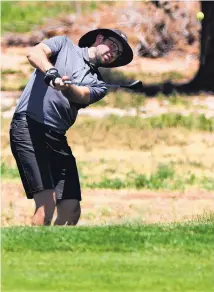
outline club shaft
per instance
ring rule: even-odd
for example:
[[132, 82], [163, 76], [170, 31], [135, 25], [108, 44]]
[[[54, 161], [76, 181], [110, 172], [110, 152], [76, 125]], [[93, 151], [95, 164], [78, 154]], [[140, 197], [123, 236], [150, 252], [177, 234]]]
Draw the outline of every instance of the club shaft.
[[[63, 82], [66, 84], [79, 85], [85, 86], [90, 84], [84, 83], [77, 83], [70, 81], [72, 80], [68, 80]], [[124, 87], [122, 85], [110, 84], [106, 84], [105, 82], [105, 86], [110, 87]], [[100, 87], [104, 85], [102, 84], [97, 84], [97, 86], [101, 86]]]

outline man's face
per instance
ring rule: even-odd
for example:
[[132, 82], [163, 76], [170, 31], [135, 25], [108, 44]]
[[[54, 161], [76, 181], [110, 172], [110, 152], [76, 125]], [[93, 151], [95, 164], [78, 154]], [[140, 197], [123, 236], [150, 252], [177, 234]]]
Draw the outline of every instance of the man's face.
[[101, 39], [100, 44], [97, 45], [96, 49], [96, 57], [99, 64], [107, 64], [111, 63], [117, 59], [119, 57], [120, 57], [123, 51], [121, 43], [116, 39], [113, 37], [104, 37], [103, 35], [102, 41]]

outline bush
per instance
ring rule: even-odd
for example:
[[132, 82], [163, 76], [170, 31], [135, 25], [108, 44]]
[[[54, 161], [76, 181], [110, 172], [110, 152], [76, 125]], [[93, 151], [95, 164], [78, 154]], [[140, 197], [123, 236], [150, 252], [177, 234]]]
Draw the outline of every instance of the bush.
[[4, 162], [2, 162], [1, 165], [1, 174], [3, 178], [17, 178], [19, 177], [19, 173], [17, 168], [9, 168], [8, 165], [7, 167], [5, 162]]

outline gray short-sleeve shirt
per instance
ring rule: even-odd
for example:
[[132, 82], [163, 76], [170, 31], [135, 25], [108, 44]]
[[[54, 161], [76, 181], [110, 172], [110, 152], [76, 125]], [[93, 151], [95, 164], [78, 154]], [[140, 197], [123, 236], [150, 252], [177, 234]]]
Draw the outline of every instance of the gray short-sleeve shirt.
[[47, 85], [44, 81], [44, 73], [37, 69], [32, 74], [29, 81], [24, 90], [20, 98], [15, 111], [17, 113], [26, 112], [28, 116], [40, 123], [42, 123], [60, 130], [65, 131], [72, 126], [76, 119], [78, 113], [78, 109], [83, 108], [103, 98], [107, 94], [107, 89], [97, 68], [91, 64], [90, 65], [88, 54], [88, 48], [81, 48], [76, 45], [66, 36], [58, 36], [42, 41], [53, 51], [50, 60], [54, 67], [57, 68], [61, 76], [66, 75], [75, 83], [80, 85], [83, 84], [89, 87], [90, 91], [90, 100], [89, 104], [78, 104], [70, 102], [66, 96], [60, 91], [58, 91]]

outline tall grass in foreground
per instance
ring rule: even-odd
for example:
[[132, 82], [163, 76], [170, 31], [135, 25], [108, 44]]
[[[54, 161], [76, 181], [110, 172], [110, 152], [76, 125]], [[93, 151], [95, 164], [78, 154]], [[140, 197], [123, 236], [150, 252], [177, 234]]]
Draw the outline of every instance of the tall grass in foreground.
[[214, 253], [214, 220], [211, 216], [196, 223], [161, 225], [146, 225], [130, 224], [118, 226], [86, 227], [69, 228], [55, 227], [30, 228], [25, 227], [15, 228], [6, 228], [2, 230], [3, 291], [81, 291], [151, 291], [155, 292], [168, 291], [191, 291], [202, 292], [213, 291]]
[[197, 218], [193, 221], [182, 223], [158, 224], [147, 224], [129, 223], [121, 225], [112, 225], [88, 227], [79, 226], [75, 227], [10, 227], [2, 228], [2, 250], [6, 252], [36, 251], [43, 252], [63, 251], [84, 252], [99, 252], [103, 251], [122, 252], [129, 252], [150, 250], [154, 250], [154, 247], [166, 249], [179, 249], [194, 253], [201, 253], [206, 246], [206, 250], [213, 249], [214, 243], [214, 214], [210, 213]]

